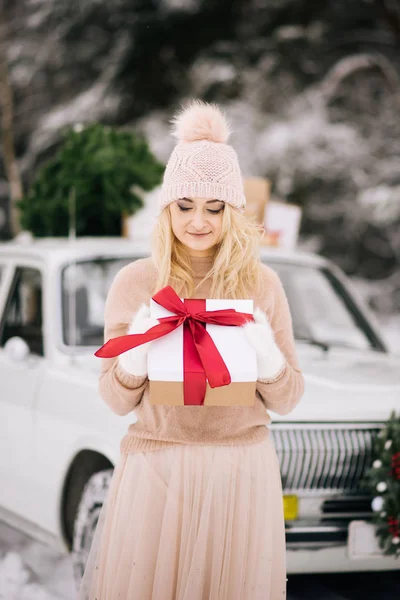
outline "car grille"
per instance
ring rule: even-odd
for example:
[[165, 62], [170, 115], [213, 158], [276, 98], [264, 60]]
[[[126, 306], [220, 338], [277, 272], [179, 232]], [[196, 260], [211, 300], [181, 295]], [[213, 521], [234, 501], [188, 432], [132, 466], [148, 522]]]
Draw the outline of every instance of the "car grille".
[[370, 425], [348, 424], [296, 424], [284, 425], [278, 424], [270, 427], [277, 455], [279, 460], [282, 482], [285, 493], [292, 491], [313, 491], [336, 492], [344, 490], [354, 492], [359, 490], [360, 481], [366, 469], [371, 465], [372, 457], [372, 445], [373, 439], [381, 428], [381, 424]]

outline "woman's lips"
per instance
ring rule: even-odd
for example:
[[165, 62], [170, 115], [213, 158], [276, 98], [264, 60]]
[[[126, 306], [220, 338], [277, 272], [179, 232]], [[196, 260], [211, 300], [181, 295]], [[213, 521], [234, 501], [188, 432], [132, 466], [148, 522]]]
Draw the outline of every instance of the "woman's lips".
[[189, 234], [195, 237], [201, 238], [206, 236], [210, 234], [208, 233], [201, 234], [191, 233], [189, 231]]

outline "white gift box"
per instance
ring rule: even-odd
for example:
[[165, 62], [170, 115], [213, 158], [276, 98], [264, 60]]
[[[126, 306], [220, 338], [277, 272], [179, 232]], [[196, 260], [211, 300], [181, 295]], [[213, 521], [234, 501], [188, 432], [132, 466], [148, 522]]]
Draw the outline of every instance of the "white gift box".
[[[206, 329], [212, 338], [226, 365], [231, 377], [231, 384], [211, 389], [207, 381], [206, 394], [204, 400], [204, 405], [240, 406], [253, 406], [255, 399], [257, 372], [257, 365], [255, 349], [250, 345], [241, 326], [223, 326], [212, 324], [206, 324]], [[150, 382], [150, 400], [151, 404], [184, 405], [183, 383], [184, 379], [183, 358], [183, 325], [170, 333], [152, 342], [149, 349], [148, 360], [148, 374]], [[253, 301], [245, 299], [205, 299], [205, 306], [207, 311], [212, 311], [226, 309], [234, 309], [238, 312], [253, 314]], [[174, 315], [162, 306], [151, 300], [150, 307], [152, 317], [156, 319]]]

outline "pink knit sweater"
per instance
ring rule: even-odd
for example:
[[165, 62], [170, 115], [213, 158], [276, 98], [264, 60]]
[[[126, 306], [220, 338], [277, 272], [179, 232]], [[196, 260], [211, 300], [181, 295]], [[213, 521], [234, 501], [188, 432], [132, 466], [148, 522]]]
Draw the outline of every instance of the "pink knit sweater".
[[[121, 442], [121, 453], [150, 451], [168, 447], [174, 444], [211, 444], [218, 445], [249, 444], [261, 441], [270, 433], [267, 426], [271, 421], [269, 409], [281, 415], [289, 413], [300, 402], [304, 389], [304, 380], [298, 364], [293, 337], [291, 318], [287, 300], [278, 275], [269, 267], [262, 265], [262, 290], [253, 298], [255, 307], [260, 307], [268, 316], [278, 345], [286, 359], [285, 368], [274, 382], [258, 380], [254, 406], [235, 406], [231, 407], [213, 406], [171, 406], [150, 404], [148, 378], [134, 376], [125, 372], [119, 364], [117, 358], [103, 359], [99, 387], [102, 398], [116, 414], [125, 415], [134, 410], [138, 421], [129, 426], [128, 431]], [[107, 299], [105, 313], [105, 340], [125, 334], [134, 314], [143, 302], [148, 304], [153, 293], [157, 272], [151, 258], [136, 260], [119, 271], [112, 285]], [[199, 283], [210, 267], [212, 258], [207, 257], [191, 259], [195, 283]], [[207, 298], [210, 287], [209, 282], [204, 282], [195, 298]]]

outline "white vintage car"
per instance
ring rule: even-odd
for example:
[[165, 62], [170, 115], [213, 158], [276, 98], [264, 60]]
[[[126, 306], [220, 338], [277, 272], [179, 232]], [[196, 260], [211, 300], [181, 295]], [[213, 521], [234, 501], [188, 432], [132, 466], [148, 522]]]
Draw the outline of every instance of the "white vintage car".
[[[127, 263], [148, 254], [129, 240], [94, 238], [74, 241], [50, 239], [0, 243], [0, 518], [39, 539], [73, 553], [77, 581], [81, 577], [93, 533], [119, 451], [119, 443], [129, 424], [135, 420], [134, 412], [122, 418], [111, 412], [97, 392], [100, 361], [93, 353], [103, 342], [103, 315], [105, 299], [116, 272]], [[291, 253], [272, 249], [263, 251], [262, 259], [280, 274], [290, 304], [299, 359], [306, 381], [305, 394], [296, 409], [286, 416], [272, 415], [271, 429], [281, 468], [286, 519], [288, 573], [399, 569], [399, 560], [381, 555], [371, 534], [371, 497], [362, 494], [359, 488], [360, 477], [371, 462], [371, 442], [392, 410], [400, 410], [400, 358], [388, 352], [375, 321], [342, 272], [330, 262], [313, 254]]]

